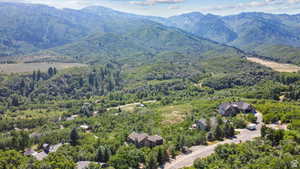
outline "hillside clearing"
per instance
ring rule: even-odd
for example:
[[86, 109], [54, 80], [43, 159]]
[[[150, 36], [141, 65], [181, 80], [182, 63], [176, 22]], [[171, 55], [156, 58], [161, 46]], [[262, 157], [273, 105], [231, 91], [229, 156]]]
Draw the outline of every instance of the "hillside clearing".
[[158, 110], [157, 111], [161, 112], [163, 115], [163, 119], [162, 124], [166, 125], [167, 124], [174, 124], [182, 122], [186, 116], [186, 115], [192, 111], [192, 106], [188, 104], [183, 104], [181, 105], [177, 105], [167, 106], [163, 107]]
[[247, 60], [260, 64], [273, 69], [274, 70], [280, 72], [296, 72], [300, 71], [300, 67], [295, 65], [290, 64], [276, 63], [278, 62], [269, 61], [257, 58], [252, 57], [248, 57]]
[[136, 107], [146, 104], [149, 104], [157, 102], [156, 100], [150, 100], [148, 101], [140, 102], [132, 103], [128, 104], [115, 107], [107, 108], [108, 111], [112, 109], [119, 109], [119, 108], [123, 111], [133, 112]]
[[54, 67], [59, 70], [68, 68], [77, 67], [83, 67], [88, 65], [76, 63], [48, 63], [44, 62], [42, 63], [26, 63], [8, 64], [0, 64], [0, 73], [10, 74], [11, 73], [22, 73], [31, 72], [35, 70], [46, 71], [47, 71], [49, 67]]

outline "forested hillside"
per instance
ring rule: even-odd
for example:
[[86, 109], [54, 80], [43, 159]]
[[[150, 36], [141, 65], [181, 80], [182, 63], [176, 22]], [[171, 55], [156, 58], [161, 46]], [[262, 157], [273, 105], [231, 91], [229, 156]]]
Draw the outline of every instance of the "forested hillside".
[[[196, 12], [189, 13], [170, 17], [163, 20], [155, 20], [166, 25], [176, 27], [201, 37], [203, 37], [222, 43], [234, 46], [249, 52], [254, 52], [260, 55], [269, 56], [270, 59], [274, 59], [283, 62], [289, 62], [298, 64], [298, 60], [296, 58], [300, 55], [295, 51], [300, 45], [300, 27], [299, 22], [300, 20], [299, 15], [294, 15], [280, 14], [280, 15], [264, 13], [259, 13], [253, 12], [227, 16], [220, 16], [209, 14], [204, 15], [204, 14]], [[291, 51], [287, 50], [288, 47]]]
[[36, 5], [17, 3], [0, 3], [0, 13], [2, 17], [0, 24], [1, 35], [0, 43], [1, 51], [0, 56], [11, 56], [27, 54], [41, 50], [63, 45], [72, 42], [79, 40], [79, 39], [96, 32], [105, 33], [113, 32], [114, 33], [123, 33], [136, 28], [145, 23], [150, 22], [146, 20], [126, 17], [121, 14], [119, 15], [109, 15], [115, 11], [107, 8], [106, 7], [103, 15], [97, 15], [90, 12], [85, 12], [85, 10], [80, 10], [64, 9], [62, 10], [47, 6], [41, 5]]
[[55, 52], [55, 55], [60, 55], [69, 56], [85, 62], [89, 61], [90, 63], [97, 62], [106, 61], [111, 59], [121, 61], [121, 62], [136, 61], [144, 62], [151, 61], [164, 60], [168, 61], [172, 59], [178, 61], [199, 60], [204, 58], [224, 56], [225, 57], [239, 56], [241, 57], [246, 55], [243, 51], [227, 46], [222, 45], [212, 41], [193, 36], [180, 30], [169, 28], [159, 24], [153, 23], [148, 23], [122, 35], [103, 33], [105, 34], [93, 34], [76, 42], [57, 48], [49, 49], [50, 52]]

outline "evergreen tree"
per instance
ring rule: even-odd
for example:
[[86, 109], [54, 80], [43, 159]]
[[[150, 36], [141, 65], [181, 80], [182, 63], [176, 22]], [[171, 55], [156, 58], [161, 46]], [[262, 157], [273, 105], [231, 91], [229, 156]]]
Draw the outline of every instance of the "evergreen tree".
[[234, 135], [234, 128], [230, 122], [229, 121], [225, 123], [224, 129], [224, 133], [225, 137], [233, 137]]
[[96, 161], [101, 162], [106, 162], [105, 157], [105, 151], [106, 151], [104, 146], [99, 146], [98, 150], [97, 148], [96, 157]]
[[223, 133], [222, 129], [220, 125], [217, 125], [214, 131], [214, 137], [219, 140], [222, 139], [224, 135], [223, 134]]
[[164, 147], [159, 147], [158, 149], [157, 156], [157, 160], [159, 164], [159, 165], [163, 165], [165, 162], [169, 160], [169, 157], [167, 152], [166, 149], [162, 148]]
[[51, 77], [53, 76], [54, 72], [53, 68], [51, 67], [49, 67], [48, 70], [48, 76]]
[[78, 142], [79, 138], [80, 138], [76, 128], [73, 128], [70, 134], [70, 143], [73, 147], [74, 146], [78, 145]]
[[80, 77], [79, 80], [79, 87], [82, 88], [84, 84], [84, 81], [82, 77]]
[[93, 73], [91, 73], [90, 75], [89, 73], [88, 79], [89, 85], [90, 87], [94, 87], [95, 83], [95, 78]]
[[37, 74], [36, 80], [39, 81], [41, 78], [41, 71], [39, 70], [38, 69]]
[[57, 74], [57, 70], [55, 66], [53, 69], [53, 74], [56, 75]]
[[146, 157], [145, 162], [145, 168], [148, 169], [156, 169], [158, 168], [158, 164], [156, 154], [153, 152], [149, 153]]
[[37, 77], [36, 72], [34, 69], [32, 76], [32, 80], [35, 81], [36, 81], [36, 77], [37, 79], [36, 75]]

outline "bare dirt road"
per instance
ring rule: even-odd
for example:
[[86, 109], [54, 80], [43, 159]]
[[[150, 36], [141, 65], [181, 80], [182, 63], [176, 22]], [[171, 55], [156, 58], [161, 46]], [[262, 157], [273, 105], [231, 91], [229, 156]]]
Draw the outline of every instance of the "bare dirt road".
[[260, 136], [260, 130], [262, 126], [262, 116], [259, 112], [256, 114], [258, 126], [256, 130], [252, 131], [245, 129], [241, 129], [237, 131], [241, 132], [233, 139], [228, 139], [221, 142], [216, 143], [216, 144], [205, 146], [204, 145], [191, 147], [192, 153], [188, 154], [185, 155], [185, 154], [177, 156], [176, 159], [175, 159], [168, 163], [162, 168], [165, 169], [178, 169], [189, 166], [192, 166], [194, 161], [199, 158], [203, 158], [208, 156], [214, 153], [214, 149], [219, 145], [223, 144], [232, 143], [238, 144], [239, 143], [248, 141]]
[[292, 64], [288, 64], [280, 63], [272, 61], [269, 61], [257, 58], [252, 57], [248, 57], [247, 60], [260, 64], [273, 69], [274, 70], [280, 72], [296, 72], [300, 71], [300, 67]]

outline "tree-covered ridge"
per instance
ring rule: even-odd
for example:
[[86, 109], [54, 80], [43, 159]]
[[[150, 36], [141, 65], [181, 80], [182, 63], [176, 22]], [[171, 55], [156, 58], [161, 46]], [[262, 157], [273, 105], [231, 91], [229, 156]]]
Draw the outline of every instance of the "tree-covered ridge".
[[41, 50], [63, 45], [72, 42], [79, 40], [79, 39], [96, 32], [107, 33], [122, 33], [134, 29], [148, 22], [152, 22], [142, 19], [135, 19], [123, 16], [124, 14], [120, 13], [119, 15], [108, 15], [114, 11], [107, 8], [104, 15], [100, 16], [84, 10], [61, 9], [63, 10], [43, 5], [39, 5], [16, 3], [0, 3], [1, 15], [3, 18], [0, 25], [0, 42], [1, 56], [13, 56], [20, 55], [20, 56]]
[[260, 55], [259, 57], [270, 60], [273, 60], [278, 62], [289, 63], [293, 64], [300, 65], [300, 61], [299, 59], [300, 53], [300, 49], [299, 47], [295, 47], [283, 45], [262, 45], [254, 49], [254, 51], [259, 55]]
[[108, 33], [93, 34], [87, 37], [66, 45], [45, 51], [41, 51], [38, 55], [44, 55], [44, 53], [52, 53], [52, 55], [59, 55], [68, 56], [74, 59], [90, 63], [101, 62], [106, 62], [113, 59], [125, 63], [129, 63], [138, 61], [141, 62], [149, 62], [161, 60], [177, 60], [177, 62], [181, 60], [185, 61], [190, 60], [200, 60], [204, 58], [222, 56], [226, 57], [237, 56], [242, 56], [246, 55], [243, 51], [227, 46], [222, 45], [212, 41], [197, 37], [174, 28], [169, 28], [159, 24], [149, 22], [151, 23], [146, 23], [121, 35]]
[[171, 17], [166, 19], [161, 22], [167, 25], [177, 27], [202, 37], [229, 44], [251, 51], [255, 48], [261, 45], [276, 45], [299, 46], [299, 15], [278, 14], [280, 15], [273, 14], [252, 12], [226, 16], [220, 16], [209, 14], [205, 15], [197, 12], [193, 12]]

